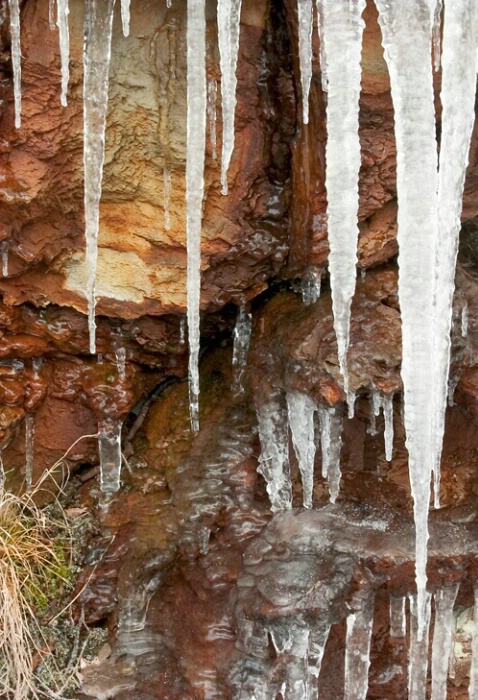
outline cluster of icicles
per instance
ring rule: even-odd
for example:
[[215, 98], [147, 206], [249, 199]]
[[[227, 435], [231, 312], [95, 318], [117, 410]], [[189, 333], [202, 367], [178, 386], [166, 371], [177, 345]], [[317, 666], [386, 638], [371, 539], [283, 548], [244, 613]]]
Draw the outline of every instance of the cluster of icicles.
[[[395, 113], [397, 166], [399, 267], [399, 298], [402, 315], [404, 414], [416, 529], [416, 560], [418, 633], [421, 637], [426, 625], [426, 567], [428, 530], [427, 521], [432, 473], [435, 478], [435, 503], [438, 507], [439, 467], [444, 426], [450, 347], [451, 310], [463, 188], [474, 115], [477, 64], [478, 2], [471, 0], [433, 0], [376, 0]], [[351, 300], [355, 290], [358, 198], [358, 175], [361, 161], [358, 128], [364, 0], [317, 0], [317, 21], [321, 51], [322, 84], [327, 93], [327, 121], [326, 172], [329, 267], [338, 354], [346, 396], [348, 392], [347, 356]], [[186, 183], [188, 270], [187, 276], [191, 415], [193, 430], [198, 430], [200, 252], [208, 91], [205, 62], [206, 0], [187, 0], [187, 146]], [[88, 276], [87, 289], [91, 352], [95, 352], [95, 285], [98, 234], [113, 17], [115, 0], [86, 0], [84, 63], [84, 147], [86, 239]], [[227, 173], [234, 147], [234, 117], [241, 0], [218, 0], [217, 13], [220, 56], [223, 133], [221, 180], [224, 195], [227, 191]], [[297, 0], [303, 122], [308, 122], [308, 96], [312, 71], [313, 0]], [[21, 98], [21, 68], [19, 0], [9, 0], [16, 127], [20, 126]], [[56, 0], [62, 70], [62, 104], [66, 104], [69, 60], [68, 0]], [[442, 69], [440, 154], [438, 159], [433, 86], [432, 45], [434, 50], [434, 69]], [[130, 0], [121, 0], [123, 32], [129, 34]], [[292, 430], [298, 421], [293, 415], [297, 400], [288, 401]], [[50, 17], [54, 23], [55, 0], [50, 0]]]

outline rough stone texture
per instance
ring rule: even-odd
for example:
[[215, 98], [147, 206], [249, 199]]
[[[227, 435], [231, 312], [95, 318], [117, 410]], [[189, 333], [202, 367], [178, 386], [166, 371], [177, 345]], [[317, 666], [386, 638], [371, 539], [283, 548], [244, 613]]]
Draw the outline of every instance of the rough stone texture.
[[[112, 655], [82, 669], [83, 689], [89, 697], [146, 700], [237, 700], [240, 671], [249, 660], [239, 623], [245, 609], [252, 624], [277, 619], [277, 608], [262, 601], [247, 576], [260, 572], [274, 596], [280, 590], [277, 565], [261, 572], [253, 554], [266, 545], [282, 516], [272, 517], [265, 485], [257, 470], [260, 451], [255, 411], [273, 391], [284, 400], [286, 391], [297, 390], [345, 414], [326, 271], [325, 110], [316, 33], [308, 127], [300, 122], [296, 0], [243, 0], [235, 150], [229, 175], [230, 195], [220, 195], [219, 168], [208, 132], [202, 254], [202, 295], [201, 432], [192, 437], [188, 417], [187, 344], [183, 340], [186, 266], [184, 189], [186, 93], [185, 0], [132, 2], [131, 38], [122, 37], [118, 5], [115, 19], [99, 248], [97, 357], [89, 356], [84, 294], [82, 135], [82, 71], [83, 1], [70, 0], [71, 78], [67, 109], [60, 107], [58, 34], [48, 28], [48, 2], [25, 0], [22, 5], [23, 123], [15, 132], [8, 32], [2, 27], [0, 130], [0, 244], [8, 259], [8, 275], [0, 279], [0, 441], [10, 486], [18, 488], [24, 478], [26, 413], [35, 417], [34, 480], [72, 448], [58, 468], [70, 472], [78, 506], [95, 514], [99, 529], [85, 545], [85, 565], [76, 587], [75, 616], [108, 628]], [[340, 565], [350, 576], [341, 590], [321, 673], [321, 696], [330, 700], [343, 697], [344, 613], [353, 595], [371, 586], [376, 592], [369, 698], [385, 700], [407, 696], [407, 651], [403, 640], [389, 637], [389, 592], [413, 592], [413, 567], [410, 542], [404, 559], [388, 547], [402, 523], [410, 540], [412, 507], [401, 407], [401, 328], [397, 296], [395, 148], [392, 102], [375, 7], [367, 3], [360, 118], [361, 168], [357, 291], [353, 303], [349, 363], [351, 387], [357, 392], [354, 419], [344, 419], [340, 495], [333, 511], [342, 525], [324, 567], [314, 552], [305, 558], [321, 583]], [[476, 529], [478, 422], [478, 128], [475, 124], [463, 208], [463, 224], [453, 314], [450, 398], [442, 463], [441, 512], [433, 517], [450, 537]], [[452, 554], [432, 548], [431, 587], [463, 579], [457, 603], [457, 642], [465, 649], [447, 697], [465, 698], [470, 660], [469, 618], [477, 564], [476, 548], [464, 536]], [[122, 491], [106, 505], [98, 489], [97, 425], [107, 418], [123, 421]], [[321, 451], [316, 452], [312, 515], [302, 513], [302, 486], [296, 458], [290, 448], [293, 519], [327, 519], [328, 487], [321, 475]], [[231, 344], [238, 303], [246, 303], [253, 316], [253, 335], [241, 392], [234, 391]], [[394, 393], [394, 446], [392, 462], [385, 461], [382, 415], [371, 430], [371, 392]], [[220, 80], [214, 2], [208, 4], [207, 79]], [[317, 303], [304, 307], [299, 285], [313, 267], [323, 271], [323, 294]], [[356, 533], [343, 546], [336, 543], [351, 536], [345, 521], [351, 513], [368, 528], [370, 549], [363, 560], [355, 554]], [[164, 167], [172, 170], [171, 229], [165, 230]], [[288, 567], [305, 553], [288, 550], [287, 531], [275, 555]], [[279, 658], [268, 643], [263, 656], [280, 678], [290, 659]], [[375, 527], [378, 511], [389, 519], [390, 541]], [[220, 101], [217, 97], [218, 155], [221, 143]], [[468, 306], [468, 333], [462, 334], [462, 312]], [[435, 76], [439, 119], [439, 75]]]

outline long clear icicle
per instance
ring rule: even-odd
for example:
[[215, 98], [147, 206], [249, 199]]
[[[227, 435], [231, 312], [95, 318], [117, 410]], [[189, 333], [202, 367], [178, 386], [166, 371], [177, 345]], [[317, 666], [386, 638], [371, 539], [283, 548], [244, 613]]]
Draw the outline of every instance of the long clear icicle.
[[[417, 596], [410, 596], [410, 633], [409, 656], [409, 670], [408, 687], [409, 691], [408, 700], [426, 700], [426, 693], [428, 662], [429, 630], [431, 611], [431, 594], [426, 591], [425, 596], [424, 618], [422, 622], [419, 618], [419, 614]], [[424, 625], [421, 630], [420, 625]]]
[[349, 615], [347, 619], [344, 700], [366, 700], [368, 688], [368, 675], [370, 663], [370, 646], [372, 633], [374, 604], [374, 592], [363, 591], [360, 596], [360, 607], [358, 611]]
[[303, 504], [305, 508], [311, 508], [312, 504], [315, 454], [316, 450], [314, 436], [314, 415], [317, 410], [317, 405], [308, 395], [298, 392], [287, 392], [287, 398], [289, 425], [291, 430], [293, 447], [296, 454], [301, 475], [303, 491]]
[[223, 128], [222, 135], [222, 153], [221, 176], [222, 193], [226, 195], [228, 191], [227, 174], [234, 147], [234, 133], [236, 98], [236, 87], [237, 83], [236, 74], [239, 46], [241, 5], [243, 0], [218, 0], [217, 13], [219, 51], [220, 55], [221, 79], [222, 113]]
[[278, 395], [257, 409], [258, 429], [261, 446], [261, 454], [259, 462], [258, 472], [263, 475], [273, 511], [291, 508], [292, 500], [288, 451], [288, 419], [286, 407], [282, 405], [281, 397]]
[[436, 341], [433, 355], [436, 363], [435, 429], [434, 478], [435, 506], [439, 508], [440, 464], [447, 398], [450, 357], [450, 337], [452, 321], [452, 306], [463, 192], [472, 130], [475, 116], [474, 112], [476, 85], [476, 53], [478, 45], [478, 3], [474, 0], [446, 3], [444, 15], [442, 58], [442, 84], [441, 89], [442, 123], [438, 182], [438, 244], [436, 248]]
[[90, 353], [96, 353], [95, 291], [98, 248], [99, 216], [104, 158], [106, 117], [108, 100], [108, 91], [114, 0], [87, 0], [85, 20], [84, 71], [84, 181], [85, 225], [86, 251], [88, 317]]
[[384, 430], [385, 452], [386, 460], [391, 462], [393, 455], [393, 438], [394, 434], [393, 417], [393, 394], [385, 394], [383, 397], [383, 409], [385, 426]]
[[446, 700], [447, 692], [447, 679], [450, 655], [452, 650], [453, 634], [452, 626], [453, 616], [453, 609], [456, 598], [458, 592], [459, 584], [443, 587], [435, 595], [435, 619], [432, 652], [432, 685], [431, 700]]
[[355, 290], [358, 234], [358, 178], [361, 161], [360, 145], [358, 132], [359, 100], [361, 85], [361, 52], [364, 23], [362, 16], [366, 4], [365, 0], [318, 0], [319, 15], [323, 20], [322, 34], [328, 86], [327, 111], [326, 176], [329, 257], [329, 267], [335, 331], [337, 339], [339, 363], [344, 382], [344, 392], [348, 395], [347, 353], [349, 342], [350, 310], [352, 298]]
[[313, 20], [313, 5], [312, 0], [297, 0], [298, 18], [300, 75], [302, 98], [303, 124], [307, 124], [309, 117], [309, 94], [312, 75], [312, 42]]
[[59, 31], [59, 38], [61, 62], [61, 105], [67, 106], [67, 97], [69, 78], [69, 26], [68, 21], [69, 9], [68, 0], [57, 0], [57, 24]]
[[121, 13], [123, 34], [125, 37], [129, 36], [130, 30], [130, 0], [121, 0]]
[[189, 387], [191, 424], [193, 432], [197, 433], [199, 429], [199, 373], [200, 323], [200, 284], [202, 209], [204, 185], [207, 93], [205, 57], [205, 33], [206, 29], [205, 10], [205, 0], [188, 0], [187, 7], [187, 147], [186, 170], [187, 242], [188, 267], [187, 272], [187, 310], [189, 345]]
[[14, 87], [15, 126], [18, 129], [21, 125], [21, 53], [20, 30], [20, 17], [19, 0], [9, 0], [10, 23], [11, 41], [11, 51]]
[[404, 413], [416, 535], [416, 569], [418, 620], [418, 636], [424, 631], [426, 622], [426, 574], [430, 485], [433, 462], [434, 439], [432, 426], [433, 406], [436, 399], [433, 356], [434, 352], [434, 300], [435, 274], [434, 253], [437, 241], [437, 148], [435, 136], [435, 118], [431, 58], [431, 40], [435, 0], [377, 0], [385, 57], [389, 69], [395, 117], [395, 132], [397, 147], [398, 236], [399, 250], [399, 297], [402, 319], [402, 377], [404, 389]]

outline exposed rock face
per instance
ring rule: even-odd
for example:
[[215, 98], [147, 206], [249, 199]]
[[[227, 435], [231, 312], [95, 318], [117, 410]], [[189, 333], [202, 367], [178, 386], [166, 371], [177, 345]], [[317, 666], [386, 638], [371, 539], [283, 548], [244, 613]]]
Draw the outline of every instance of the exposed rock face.
[[[296, 458], [291, 448], [292, 514], [272, 517], [265, 484], [257, 472], [259, 452], [256, 411], [273, 391], [285, 405], [286, 391], [298, 391], [345, 414], [326, 271], [328, 253], [325, 180], [325, 97], [321, 85], [318, 38], [315, 34], [309, 125], [300, 123], [296, 0], [243, 0], [236, 117], [236, 145], [229, 174], [229, 196], [220, 195], [221, 109], [217, 99], [217, 159], [210, 125], [208, 130], [202, 250], [202, 307], [201, 432], [193, 439], [188, 421], [187, 341], [184, 337], [186, 250], [184, 186], [186, 123], [186, 0], [132, 2], [131, 36], [124, 39], [117, 7], [114, 29], [99, 244], [97, 357], [89, 356], [86, 318], [82, 154], [82, 63], [84, 2], [70, 0], [71, 76], [67, 108], [60, 107], [58, 32], [48, 29], [48, 3], [28, 0], [22, 2], [22, 128], [14, 130], [8, 31], [3, 28], [0, 170], [0, 240], [5, 273], [0, 280], [0, 442], [11, 482], [16, 488], [25, 476], [25, 415], [35, 415], [34, 479], [72, 447], [64, 464], [77, 481], [79, 502], [97, 512], [103, 535], [91, 545], [77, 589], [76, 613], [90, 624], [108, 625], [113, 652], [109, 660], [83, 671], [83, 689], [90, 697], [147, 700], [250, 699], [240, 681], [253, 644], [279, 695], [286, 667], [293, 658], [274, 651], [266, 630], [287, 616], [279, 599], [280, 566], [302, 571], [306, 580], [329, 584], [339, 569], [341, 579], [321, 673], [322, 698], [342, 698], [345, 615], [355, 595], [373, 588], [375, 605], [369, 697], [381, 700], [406, 696], [407, 656], [405, 640], [389, 637], [389, 593], [408, 595], [413, 588], [411, 500], [400, 398], [401, 328], [397, 297], [395, 145], [392, 101], [375, 6], [366, 5], [360, 123], [361, 140], [359, 274], [353, 305], [349, 359], [350, 383], [357, 396], [354, 419], [344, 419], [340, 495], [332, 509], [317, 452], [312, 513], [302, 513], [302, 487]], [[454, 552], [433, 545], [429, 574], [432, 589], [461, 580], [457, 611], [470, 610], [477, 573], [476, 531], [478, 378], [477, 293], [478, 129], [475, 125], [464, 199], [462, 244], [456, 282], [450, 399], [442, 466], [442, 512], [434, 517]], [[106, 509], [99, 509], [97, 427], [106, 418], [123, 422], [123, 488]], [[233, 391], [231, 345], [237, 305], [249, 301], [253, 320], [252, 342], [240, 392]], [[371, 430], [371, 391], [394, 394], [394, 459], [385, 461], [382, 415]], [[294, 550], [292, 532], [297, 522], [313, 529], [341, 530], [328, 555]], [[207, 80], [220, 81], [214, 2], [208, 6]], [[324, 274], [322, 297], [305, 307], [296, 282], [312, 272]], [[311, 592], [297, 589], [299, 615], [319, 622], [325, 618]], [[459, 668], [448, 698], [464, 698], [469, 670], [469, 650]], [[354, 518], [367, 530], [369, 550], [357, 556]], [[407, 552], [391, 550], [403, 522]], [[465, 625], [460, 644], [470, 650]], [[468, 330], [461, 328], [466, 306]], [[164, 193], [170, 176], [171, 197]]]

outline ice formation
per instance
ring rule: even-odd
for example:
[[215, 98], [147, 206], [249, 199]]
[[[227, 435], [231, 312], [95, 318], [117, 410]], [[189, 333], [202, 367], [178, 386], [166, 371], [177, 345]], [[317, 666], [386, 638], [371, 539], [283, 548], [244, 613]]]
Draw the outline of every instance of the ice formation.
[[426, 620], [426, 574], [430, 480], [434, 465], [433, 452], [436, 444], [433, 432], [433, 418], [436, 401], [434, 362], [429, 360], [434, 357], [435, 320], [434, 305], [435, 283], [435, 255], [438, 229], [436, 200], [437, 186], [437, 152], [431, 58], [431, 39], [435, 2], [431, 0], [416, 0], [413, 13], [408, 3], [377, 0], [385, 57], [389, 69], [395, 118], [395, 133], [397, 145], [398, 236], [399, 250], [399, 300], [402, 318], [402, 377], [404, 389], [404, 415], [416, 530], [416, 567], [418, 624], [418, 637], [424, 631]]
[[322, 273], [320, 269], [314, 266], [310, 266], [307, 271], [305, 279], [302, 282], [302, 298], [305, 305], [308, 306], [318, 301], [320, 297]]
[[67, 106], [67, 97], [69, 78], [69, 26], [68, 22], [69, 10], [68, 0], [57, 0], [57, 24], [59, 32], [59, 38], [61, 62], [61, 105]]
[[432, 651], [432, 687], [431, 700], [446, 700], [447, 692], [447, 679], [450, 655], [451, 654], [453, 638], [452, 625], [453, 609], [456, 598], [458, 592], [459, 584], [455, 584], [438, 590], [434, 597], [435, 603], [435, 614], [434, 629]]
[[468, 333], [468, 305], [469, 304], [465, 303], [462, 309], [461, 318], [461, 333], [462, 337], [466, 338]]
[[49, 26], [52, 31], [56, 28], [55, 15], [55, 0], [49, 0]]
[[301, 475], [303, 491], [303, 504], [305, 508], [312, 508], [312, 502], [314, 474], [314, 462], [316, 449], [314, 435], [315, 430], [314, 421], [314, 415], [317, 410], [317, 405], [308, 395], [297, 392], [287, 392], [288, 415], [294, 449], [296, 454]]
[[121, 0], [121, 13], [123, 34], [125, 37], [129, 36], [130, 30], [130, 4], [131, 0]]
[[361, 85], [361, 53], [364, 22], [361, 16], [366, 4], [364, 0], [340, 0], [332, 3], [325, 0], [318, 0], [321, 10], [324, 55], [328, 84], [327, 107], [326, 177], [329, 256], [329, 267], [335, 331], [337, 339], [339, 360], [346, 396], [348, 391], [347, 353], [349, 342], [350, 308], [355, 289], [358, 233], [358, 178], [361, 161], [360, 146], [358, 130], [359, 100]]
[[100, 486], [101, 490], [106, 496], [110, 496], [115, 493], [120, 489], [121, 468], [122, 464], [121, 441], [122, 422], [117, 419], [110, 418], [102, 421], [99, 426], [99, 448], [100, 470]]
[[368, 674], [370, 663], [370, 647], [373, 623], [374, 595], [372, 591], [362, 591], [356, 598], [355, 604], [359, 605], [358, 610], [347, 617], [346, 649], [345, 660], [345, 679], [344, 700], [366, 700], [368, 688]]
[[11, 43], [11, 52], [13, 73], [14, 91], [15, 121], [15, 127], [18, 128], [21, 126], [21, 54], [20, 31], [20, 15], [19, 0], [9, 0], [10, 21]]
[[245, 368], [247, 364], [247, 359], [251, 335], [252, 323], [252, 315], [246, 311], [245, 304], [239, 306], [234, 332], [233, 351], [232, 365], [233, 363], [233, 393], [237, 395], [243, 392], [242, 380]]
[[34, 444], [35, 436], [35, 419], [33, 414], [27, 412], [25, 415], [25, 480], [27, 492], [31, 491], [33, 479]]
[[211, 77], [208, 81], [208, 89], [207, 110], [209, 125], [209, 132], [213, 159], [217, 160], [217, 80]]
[[234, 147], [234, 133], [236, 98], [236, 87], [237, 83], [236, 74], [239, 46], [240, 24], [240, 17], [242, 0], [218, 0], [217, 13], [219, 52], [220, 51], [222, 113], [223, 132], [222, 141], [221, 183], [223, 195], [228, 193], [227, 175]]
[[266, 403], [260, 406], [257, 411], [259, 435], [261, 446], [261, 453], [258, 471], [263, 475], [273, 511], [290, 508], [292, 504], [288, 447], [289, 443], [288, 432], [288, 419], [287, 408], [281, 400], [282, 396], [278, 394]]
[[187, 6], [187, 141], [186, 168], [186, 218], [188, 266], [187, 273], [187, 308], [189, 343], [189, 382], [191, 425], [195, 434], [199, 429], [199, 374], [200, 320], [200, 284], [202, 209], [204, 190], [204, 176], [207, 92], [205, 58], [205, 0], [189, 0]]
[[169, 231], [171, 227], [170, 209], [171, 195], [172, 190], [171, 171], [169, 167], [163, 167], [163, 197], [164, 219], [164, 226], [166, 231]]
[[9, 244], [8, 240], [4, 240], [1, 245], [2, 273], [3, 277], [7, 277], [9, 273]]
[[115, 352], [116, 363], [117, 367], [119, 380], [123, 383], [126, 381], [126, 348], [123, 346], [119, 347], [116, 347]]
[[299, 55], [302, 101], [303, 123], [307, 125], [309, 117], [309, 94], [312, 75], [312, 43], [313, 21], [313, 4], [312, 0], [297, 0], [299, 43]]
[[[425, 591], [425, 606], [422, 614], [418, 609], [418, 595], [409, 596], [410, 606], [410, 630], [409, 653], [409, 661], [408, 696], [409, 700], [425, 700], [426, 696], [428, 662], [429, 628], [431, 612], [431, 594]], [[420, 618], [423, 613], [423, 619]]]
[[383, 409], [385, 425], [384, 435], [385, 443], [385, 455], [387, 461], [391, 461], [393, 454], [393, 437], [394, 433], [393, 422], [393, 394], [384, 394], [383, 399]]
[[85, 223], [88, 316], [90, 343], [90, 352], [95, 353], [96, 348], [95, 291], [98, 248], [99, 216], [104, 158], [106, 117], [108, 98], [108, 91], [114, 0], [87, 0], [85, 22], [84, 71], [84, 187]]
[[322, 476], [327, 480], [329, 488], [330, 500], [334, 504], [339, 493], [341, 475], [340, 460], [340, 456], [342, 445], [342, 417], [338, 409], [331, 407], [320, 405], [318, 410], [320, 431], [320, 437], [322, 457]]
[[390, 636], [396, 638], [405, 637], [406, 633], [406, 598], [403, 596], [398, 596], [390, 595]]

